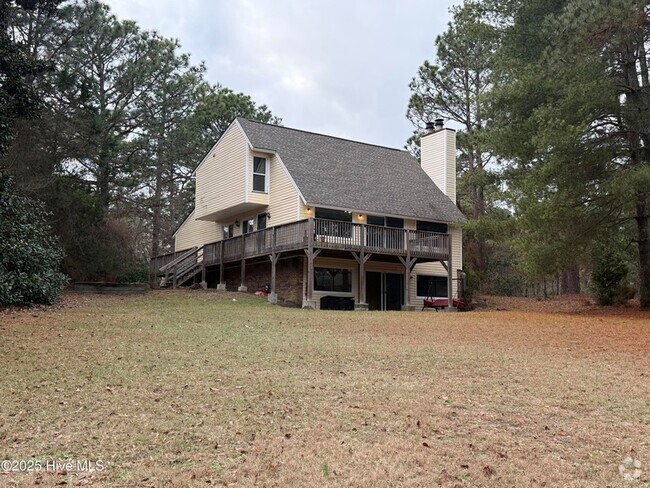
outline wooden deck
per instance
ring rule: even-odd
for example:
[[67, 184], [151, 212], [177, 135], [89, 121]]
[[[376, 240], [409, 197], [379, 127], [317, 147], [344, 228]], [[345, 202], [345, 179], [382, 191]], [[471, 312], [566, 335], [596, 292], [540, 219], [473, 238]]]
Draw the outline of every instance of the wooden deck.
[[[395, 256], [409, 272], [418, 261], [443, 261], [451, 268], [451, 236], [447, 234], [369, 225], [361, 223], [344, 222], [312, 218], [265, 229], [239, 236], [206, 244], [201, 247], [183, 250], [151, 258], [150, 271], [153, 282], [158, 277], [165, 277], [173, 282], [174, 287], [201, 272], [205, 282], [205, 268], [220, 265], [220, 283], [224, 283], [223, 276], [223, 264], [240, 261], [242, 265], [242, 285], [246, 260], [266, 256], [270, 258], [274, 271], [278, 256], [282, 253], [304, 250], [310, 267], [308, 289], [312, 288], [314, 258], [324, 250], [349, 252], [360, 265], [361, 280], [365, 282], [364, 264], [373, 255]], [[365, 284], [361, 283], [361, 301], [365, 302]], [[272, 283], [272, 293], [276, 286]]]
[[200, 248], [192, 248], [151, 258], [151, 275], [164, 276], [166, 271], [174, 266], [179, 257], [191, 260], [195, 256], [197, 261], [209, 266], [281, 252], [307, 249], [311, 246], [315, 249], [325, 249], [354, 252], [359, 252], [363, 250], [367, 253], [417, 257], [435, 260], [448, 260], [450, 235], [446, 234], [317, 219], [309, 219], [262, 230], [224, 240], [206, 244]]

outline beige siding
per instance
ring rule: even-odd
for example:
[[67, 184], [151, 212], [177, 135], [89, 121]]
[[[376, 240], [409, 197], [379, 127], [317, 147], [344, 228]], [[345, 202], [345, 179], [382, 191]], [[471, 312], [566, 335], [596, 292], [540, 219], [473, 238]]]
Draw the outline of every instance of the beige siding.
[[432, 134], [428, 135], [421, 138], [421, 166], [424, 171], [433, 181], [440, 190], [446, 193], [446, 181], [445, 162], [442, 156], [444, 153], [444, 139], [441, 132]]
[[208, 221], [196, 220], [194, 216], [194, 211], [185, 222], [184, 222], [175, 235], [175, 252], [193, 247], [200, 247], [206, 243], [213, 242], [221, 238], [221, 233], [217, 223]]
[[300, 220], [298, 216], [298, 208], [303, 206], [298, 192], [281, 160], [275, 155], [270, 160], [270, 174], [269, 205], [268, 210], [271, 214], [271, 219], [267, 225], [270, 226], [276, 226]]
[[446, 173], [447, 181], [446, 183], [447, 187], [446, 193], [455, 205], [456, 201], [456, 183], [457, 179], [456, 175], [457, 171], [456, 164], [457, 166], [456, 153], [456, 135], [455, 131], [449, 130], [445, 130], [446, 135], [445, 136], [447, 140], [446, 147], [447, 152], [445, 156], [447, 163]]
[[[410, 283], [411, 297], [411, 303], [418, 306], [422, 306], [422, 299], [417, 299], [416, 292], [417, 274], [441, 276], [447, 276], [447, 272], [439, 262], [423, 263], [415, 265], [413, 273], [413, 278]], [[453, 278], [456, 279], [456, 270], [462, 269], [462, 231], [460, 227], [456, 225], [450, 225], [449, 230], [452, 236], [452, 260]], [[457, 293], [457, 281], [453, 281], [452, 284], [454, 298]]]
[[[308, 206], [303, 203], [300, 201], [298, 205], [299, 205], [299, 216], [300, 214], [299, 220], [307, 219], [308, 218], [313, 217], [315, 216], [315, 212], [314, 207]], [[308, 211], [309, 208], [312, 211]]]
[[449, 196], [452, 201], [456, 202], [456, 132], [450, 129], [446, 129], [421, 137], [421, 166], [424, 171], [434, 182], [439, 189]]
[[233, 123], [209, 153], [196, 171], [196, 189], [195, 208], [196, 218], [206, 217], [213, 213], [244, 202], [246, 197], [246, 166], [248, 149], [246, 137], [238, 123]]

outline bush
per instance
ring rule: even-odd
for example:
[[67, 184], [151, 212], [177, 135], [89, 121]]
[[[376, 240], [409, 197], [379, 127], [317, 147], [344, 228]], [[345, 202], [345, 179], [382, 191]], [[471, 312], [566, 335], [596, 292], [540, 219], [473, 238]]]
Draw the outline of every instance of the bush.
[[592, 271], [590, 287], [598, 304], [606, 306], [622, 303], [627, 297], [629, 284], [625, 280], [629, 271], [625, 257], [621, 251], [615, 246], [601, 246], [592, 253]]
[[66, 276], [59, 271], [59, 266], [63, 258], [63, 252], [56, 239], [51, 235], [49, 226], [46, 220], [46, 213], [42, 204], [34, 200], [16, 194], [11, 178], [0, 169], [0, 305], [25, 304], [52, 304], [60, 294], [67, 280]]

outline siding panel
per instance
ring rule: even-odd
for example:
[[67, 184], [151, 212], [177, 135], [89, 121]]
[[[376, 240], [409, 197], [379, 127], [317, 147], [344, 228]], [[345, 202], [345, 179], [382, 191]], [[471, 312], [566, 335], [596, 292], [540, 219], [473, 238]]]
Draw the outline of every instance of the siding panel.
[[278, 157], [275, 154], [270, 161], [270, 172], [269, 211], [272, 217], [268, 224], [270, 226], [276, 226], [296, 221], [297, 219], [297, 207], [300, 197], [284, 166]]
[[243, 132], [238, 124], [234, 123], [223, 135], [216, 146], [209, 152], [203, 163], [196, 171], [196, 177], [195, 218], [200, 218], [243, 202], [245, 197], [245, 189], [247, 153], [247, 141]]
[[193, 247], [200, 247], [206, 243], [213, 242], [221, 238], [218, 225], [217, 223], [208, 221], [196, 220], [194, 216], [194, 211], [190, 216], [176, 233], [175, 240], [175, 252]]

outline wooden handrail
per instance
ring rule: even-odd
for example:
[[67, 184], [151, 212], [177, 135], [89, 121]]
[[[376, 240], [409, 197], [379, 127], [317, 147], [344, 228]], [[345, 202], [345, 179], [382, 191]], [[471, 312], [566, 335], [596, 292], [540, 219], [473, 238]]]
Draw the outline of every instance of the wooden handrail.
[[164, 272], [172, 268], [179, 263], [185, 259], [189, 256], [198, 251], [198, 247], [194, 247], [186, 251], [182, 251], [181, 250], [182, 254], [175, 258], [175, 259], [159, 268], [158, 272]]
[[[372, 225], [363, 223], [335, 221], [324, 219], [306, 219], [260, 230], [219, 241], [214, 241], [201, 246], [153, 258], [152, 265], [157, 265], [159, 258], [168, 259], [170, 255], [177, 254], [173, 259], [159, 268], [156, 272], [170, 273], [175, 267], [177, 271], [184, 265], [190, 265], [200, 260], [207, 266], [271, 253], [305, 249], [311, 244], [316, 248], [355, 251], [365, 250], [372, 253], [399, 255], [437, 259], [446, 259], [451, 241], [451, 234]], [[314, 223], [311, 232], [309, 222]]]

